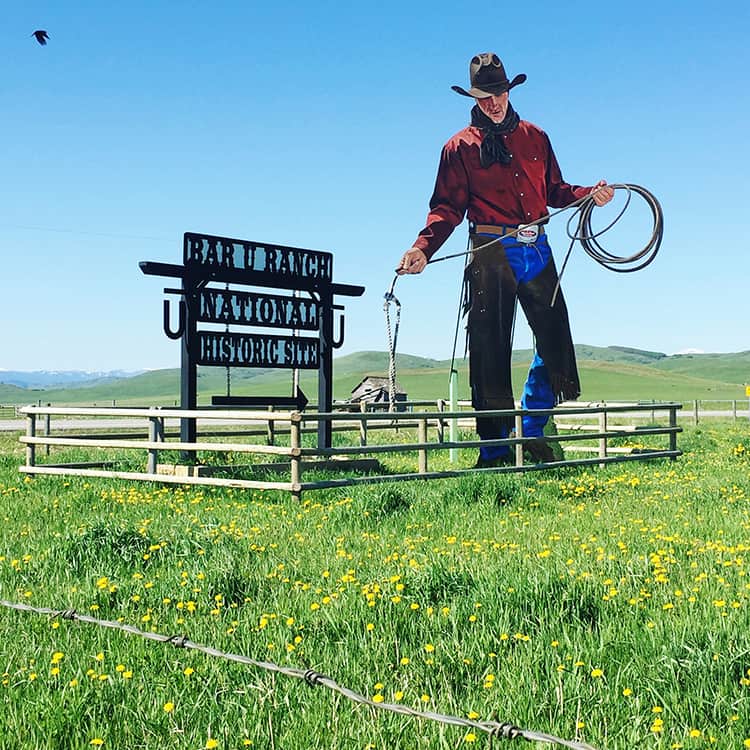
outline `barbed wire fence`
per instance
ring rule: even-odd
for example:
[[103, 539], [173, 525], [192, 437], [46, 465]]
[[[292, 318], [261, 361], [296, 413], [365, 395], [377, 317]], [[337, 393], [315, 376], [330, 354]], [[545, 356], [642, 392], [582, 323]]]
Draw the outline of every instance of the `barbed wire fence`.
[[141, 630], [132, 625], [118, 621], [98, 619], [78, 612], [74, 609], [60, 610], [43, 607], [36, 607], [23, 603], [16, 603], [0, 599], [0, 605], [9, 609], [89, 624], [119, 631], [157, 642], [197, 651], [211, 657], [224, 659], [302, 680], [311, 687], [323, 686], [354, 702], [379, 710], [479, 731], [487, 734], [491, 743], [494, 738], [511, 740], [522, 739], [532, 742], [551, 744], [576, 750], [597, 750], [592, 746], [583, 742], [563, 739], [550, 734], [521, 728], [510, 722], [481, 721], [428, 711], [417, 710], [404, 705], [385, 702], [376, 702], [338, 683], [333, 679], [315, 670], [281, 666], [272, 662], [256, 660], [246, 656], [227, 652], [194, 642], [184, 635], [166, 635]]

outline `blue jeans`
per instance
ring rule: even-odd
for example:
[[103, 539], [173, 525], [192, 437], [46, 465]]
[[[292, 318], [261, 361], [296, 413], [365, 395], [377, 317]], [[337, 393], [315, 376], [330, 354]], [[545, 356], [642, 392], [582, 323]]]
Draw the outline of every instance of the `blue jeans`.
[[[545, 234], [541, 234], [535, 243], [529, 245], [520, 243], [514, 238], [501, 239], [502, 249], [501, 253], [508, 265], [500, 263], [507, 271], [499, 270], [501, 276], [509, 270], [513, 278], [500, 283], [516, 291], [519, 287], [523, 289], [553, 262], [552, 253]], [[556, 401], [547, 368], [540, 354], [536, 351], [524, 385], [520, 406], [525, 409], [551, 409]], [[498, 330], [493, 334], [491, 329], [476, 336], [478, 349], [486, 349], [494, 346], [499, 349], [508, 348], [503, 353], [503, 363], [510, 371], [510, 338], [508, 334], [508, 311], [508, 303], [501, 300]], [[478, 378], [480, 385], [472, 383], [472, 394], [476, 405], [480, 404], [487, 408], [513, 408], [512, 394], [509, 381], [501, 397], [494, 399], [498, 405], [493, 405], [490, 398], [482, 399], [483, 392], [491, 390]], [[528, 415], [523, 418], [523, 433], [525, 437], [541, 437], [544, 433], [544, 427], [549, 419], [549, 415]], [[510, 426], [507, 420], [497, 420], [480, 428], [480, 438], [507, 438]], [[479, 448], [482, 458], [490, 460], [508, 455], [511, 449], [507, 446], [490, 446]], [[481, 305], [487, 305], [488, 301], [478, 296]], [[470, 315], [470, 342], [472, 337]], [[515, 308], [515, 293], [512, 301]], [[567, 313], [564, 319], [567, 325]], [[507, 345], [501, 339], [507, 339]], [[479, 313], [485, 312], [481, 307]], [[483, 362], [487, 356], [482, 355]]]

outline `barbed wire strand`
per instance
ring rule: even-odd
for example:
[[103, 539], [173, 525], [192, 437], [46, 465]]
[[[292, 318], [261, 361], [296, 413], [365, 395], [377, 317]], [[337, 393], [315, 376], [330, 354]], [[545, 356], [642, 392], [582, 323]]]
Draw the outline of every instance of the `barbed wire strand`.
[[554, 744], [574, 750], [597, 750], [584, 742], [566, 740], [550, 734], [520, 728], [509, 722], [479, 721], [428, 711], [414, 709], [404, 705], [385, 702], [376, 702], [341, 685], [331, 678], [315, 670], [281, 666], [272, 662], [256, 660], [246, 656], [227, 652], [191, 641], [187, 636], [181, 635], [170, 636], [141, 630], [132, 625], [118, 621], [104, 620], [78, 613], [75, 609], [59, 610], [0, 600], [0, 605], [10, 609], [90, 624], [120, 631], [154, 641], [197, 651], [206, 655], [255, 667], [303, 680], [312, 687], [323, 686], [344, 696], [354, 702], [374, 708], [412, 717], [486, 732], [491, 739], [495, 738], [512, 740], [522, 738], [530, 742]]

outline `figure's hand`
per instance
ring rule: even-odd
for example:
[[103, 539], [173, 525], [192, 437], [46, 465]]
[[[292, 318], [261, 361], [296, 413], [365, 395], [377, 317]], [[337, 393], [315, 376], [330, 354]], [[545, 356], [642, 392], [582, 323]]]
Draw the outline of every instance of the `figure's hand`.
[[428, 261], [424, 252], [420, 248], [412, 247], [404, 254], [396, 270], [397, 275], [410, 274], [417, 274], [422, 272], [426, 266]]
[[605, 180], [600, 180], [595, 187], [591, 190], [590, 195], [597, 206], [602, 206], [611, 201], [614, 196], [614, 189], [610, 186], [609, 186]]

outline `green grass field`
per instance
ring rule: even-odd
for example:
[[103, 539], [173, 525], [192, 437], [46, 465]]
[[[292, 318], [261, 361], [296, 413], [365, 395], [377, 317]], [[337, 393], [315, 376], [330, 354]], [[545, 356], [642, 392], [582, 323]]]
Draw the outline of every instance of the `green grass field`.
[[[588, 742], [600, 749], [750, 747], [750, 445], [747, 427], [720, 423], [689, 429], [678, 439], [685, 455], [678, 460], [615, 465], [595, 470], [568, 469], [511, 476], [487, 476], [311, 493], [299, 505], [283, 493], [165, 487], [104, 480], [25, 478], [16, 471], [23, 455], [14, 435], [0, 436], [0, 517], [4, 527], [0, 549], [0, 598], [121, 621], [166, 635], [185, 634], [193, 641], [278, 664], [315, 669], [370, 698], [465, 717], [510, 721], [522, 727]], [[0, 608], [0, 746], [4, 748], [271, 748], [282, 750], [488, 747], [486, 734], [356, 706], [341, 697], [290, 678], [97, 627]]]

